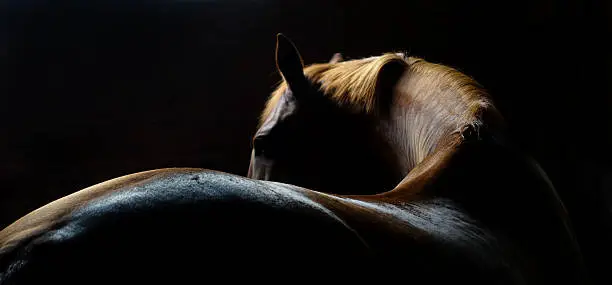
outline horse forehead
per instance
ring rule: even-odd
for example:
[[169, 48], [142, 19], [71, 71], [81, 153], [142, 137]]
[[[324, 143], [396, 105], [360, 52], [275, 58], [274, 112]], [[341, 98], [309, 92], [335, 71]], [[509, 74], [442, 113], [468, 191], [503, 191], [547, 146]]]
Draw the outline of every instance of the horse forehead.
[[297, 108], [297, 103], [290, 90], [286, 90], [281, 96], [269, 115], [268, 115], [257, 132], [258, 135], [263, 135], [267, 134], [281, 121], [285, 120], [296, 112]]

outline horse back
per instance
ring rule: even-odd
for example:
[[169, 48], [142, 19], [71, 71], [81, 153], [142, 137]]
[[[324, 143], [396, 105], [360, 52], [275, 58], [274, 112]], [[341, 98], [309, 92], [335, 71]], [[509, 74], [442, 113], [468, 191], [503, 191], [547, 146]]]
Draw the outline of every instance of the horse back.
[[[13, 238], [0, 257], [0, 284], [20, 284], [59, 283], [63, 284], [120, 282], [156, 283], [162, 280], [200, 280], [232, 270], [259, 272], [264, 269], [298, 273], [315, 259], [318, 270], [333, 270], [338, 266], [359, 265], [356, 261], [367, 254], [367, 248], [354, 232], [334, 216], [293, 189], [280, 184], [251, 180], [228, 174], [202, 170], [183, 169], [160, 171], [128, 177], [87, 189], [82, 193], [64, 198], [39, 209], [18, 221], [3, 231], [4, 235]], [[228, 278], [245, 276], [235, 275]]]
[[171, 168], [167, 169], [159, 169], [130, 174], [106, 181], [81, 190], [51, 202], [29, 213], [11, 224], [0, 232], [0, 254], [10, 251], [14, 247], [54, 227], [69, 217], [70, 214], [84, 205], [98, 198], [106, 196], [118, 191], [133, 187], [141, 183], [145, 183], [149, 180], [154, 180], [169, 174], [183, 172], [187, 173], [197, 171], [197, 169], [177, 168]]

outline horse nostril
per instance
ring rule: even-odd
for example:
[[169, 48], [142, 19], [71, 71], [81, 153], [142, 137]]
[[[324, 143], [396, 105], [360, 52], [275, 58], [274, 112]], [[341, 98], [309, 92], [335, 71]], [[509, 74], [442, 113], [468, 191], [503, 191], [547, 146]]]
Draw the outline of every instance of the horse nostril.
[[265, 171], [264, 173], [264, 177], [263, 180], [270, 181], [270, 173], [269, 171]]

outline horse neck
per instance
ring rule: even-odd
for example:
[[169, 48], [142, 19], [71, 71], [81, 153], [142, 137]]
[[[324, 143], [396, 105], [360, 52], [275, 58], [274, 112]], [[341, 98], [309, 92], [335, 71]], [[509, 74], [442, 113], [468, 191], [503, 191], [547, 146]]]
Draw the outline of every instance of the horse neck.
[[422, 161], [392, 190], [378, 196], [377, 200], [399, 205], [409, 204], [431, 199], [445, 199], [483, 227], [495, 235], [503, 243], [511, 246], [523, 262], [529, 266], [538, 266], [538, 270], [549, 272], [541, 276], [557, 276], [555, 272], [560, 271], [572, 284], [581, 284], [575, 281], [585, 278], [584, 266], [579, 246], [572, 230], [567, 212], [546, 175], [534, 161], [518, 152], [489, 134], [483, 134], [483, 138], [466, 141], [459, 136], [455, 136]]
[[468, 101], [447, 85], [432, 81], [432, 75], [423, 72], [411, 71], [405, 73], [395, 88], [391, 107], [385, 119], [381, 120], [381, 126], [382, 134], [392, 147], [396, 161], [400, 168], [401, 173], [406, 177], [418, 165], [433, 154], [455, 142], [462, 129], [476, 121], [473, 109], [486, 104], [482, 101]]
[[[505, 141], [503, 119], [478, 87], [471, 81], [461, 77], [459, 73], [449, 68], [424, 62], [413, 64], [402, 76], [394, 88], [393, 101], [385, 117], [381, 116], [379, 128], [391, 148], [395, 162], [399, 167], [398, 171], [404, 178], [394, 189], [384, 195], [401, 196], [408, 200], [412, 200], [415, 193], [434, 192], [433, 188], [446, 188], [441, 184], [452, 185], [471, 185], [473, 176], [483, 172], [482, 165], [477, 163], [475, 157], [486, 156], [498, 151], [482, 147], [470, 148], [472, 158], [458, 155], [459, 152], [464, 153], [466, 143], [484, 137], [494, 138], [500, 142]], [[457, 191], [446, 195], [462, 195]], [[465, 130], [472, 130], [470, 135]]]
[[[557, 270], [568, 272], [568, 278], [581, 278], [575, 268], [582, 268], [580, 250], [573, 236], [567, 215], [563, 206], [546, 175], [534, 161], [513, 149], [504, 136], [504, 126], [500, 114], [485, 100], [470, 102], [468, 97], [453, 93], [452, 89], [439, 84], [431, 84], [431, 78], [423, 74], [407, 72], [396, 86], [392, 104], [385, 118], [380, 120], [382, 134], [390, 144], [396, 161], [404, 178], [393, 190], [369, 197], [370, 200], [389, 202], [397, 205], [435, 198], [447, 199], [486, 228], [505, 240], [509, 240], [530, 260], [543, 266], [540, 270], [551, 270], [550, 277]], [[468, 136], [462, 131], [467, 127], [475, 131], [476, 135]]]

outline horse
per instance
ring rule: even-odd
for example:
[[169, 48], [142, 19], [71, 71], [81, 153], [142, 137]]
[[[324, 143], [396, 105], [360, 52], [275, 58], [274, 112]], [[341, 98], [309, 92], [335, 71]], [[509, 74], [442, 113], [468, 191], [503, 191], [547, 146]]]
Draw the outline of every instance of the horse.
[[[158, 169], [127, 175], [97, 184], [56, 200], [29, 213], [0, 231], [0, 284], [105, 284], [160, 283], [188, 284], [219, 280], [228, 282], [243, 280], [279, 283], [332, 281], [361, 282], [368, 280], [439, 284], [462, 282], [481, 284], [537, 284], [547, 280], [574, 285], [580, 281], [579, 257], [560, 204], [541, 175], [519, 176], [526, 167], [494, 144], [484, 142], [484, 127], [475, 121], [459, 132], [445, 133], [444, 126], [422, 124], [431, 108], [418, 101], [400, 102], [394, 93], [400, 79], [412, 73], [420, 61], [393, 54], [359, 60], [316, 65], [305, 69], [295, 45], [280, 34], [277, 39], [277, 66], [285, 82], [273, 95], [265, 110], [257, 134], [247, 177], [205, 169], [189, 168]], [[486, 99], [479, 99], [481, 109], [469, 107], [478, 116], [462, 117], [463, 105], [454, 106], [452, 115], [470, 120], [484, 115]], [[403, 107], [412, 110], [403, 114], [405, 130], [400, 132], [390, 123], [385, 126], [380, 118], [397, 118]], [[422, 73], [452, 79], [460, 74], [440, 66]], [[474, 87], [449, 82], [439, 87], [450, 95], [456, 87]], [[523, 188], [505, 192], [506, 185], [526, 187], [535, 182], [527, 197]], [[315, 74], [317, 68], [330, 70], [336, 66], [348, 67], [335, 73]], [[440, 106], [433, 110], [444, 110], [446, 97], [427, 99]], [[436, 145], [427, 151], [410, 148], [435, 141]], [[513, 171], [509, 180], [499, 168], [498, 161]], [[393, 154], [409, 154], [409, 161], [397, 161]], [[316, 122], [322, 123], [321, 130], [305, 129]], [[447, 122], [449, 114], [441, 114], [438, 120]], [[415, 145], [395, 145], [406, 139]], [[394, 183], [399, 183], [392, 191], [382, 191]], [[334, 170], [328, 175], [319, 170]], [[355, 171], [348, 181], [349, 170]]]
[[[414, 211], [411, 207], [442, 199], [459, 210], [458, 214], [467, 216], [487, 237], [479, 235], [473, 236], [497, 243], [501, 249], [511, 252], [505, 259], [527, 284], [563, 283], [578, 284], [588, 280], [581, 253], [570, 224], [568, 215], [552, 184], [537, 162], [514, 146], [506, 131], [506, 123], [488, 93], [478, 82], [455, 69], [401, 53], [389, 53], [379, 56], [347, 61], [336, 55], [328, 63], [305, 66], [295, 43], [280, 34], [277, 49], [277, 68], [284, 79], [269, 98], [254, 137], [248, 177], [293, 184], [335, 195], [313, 196], [316, 201], [347, 219], [354, 217], [354, 211], [380, 212], [403, 221]], [[364, 204], [347, 206], [346, 199]], [[413, 219], [408, 227], [418, 227]], [[422, 215], [435, 215], [433, 210]]]

